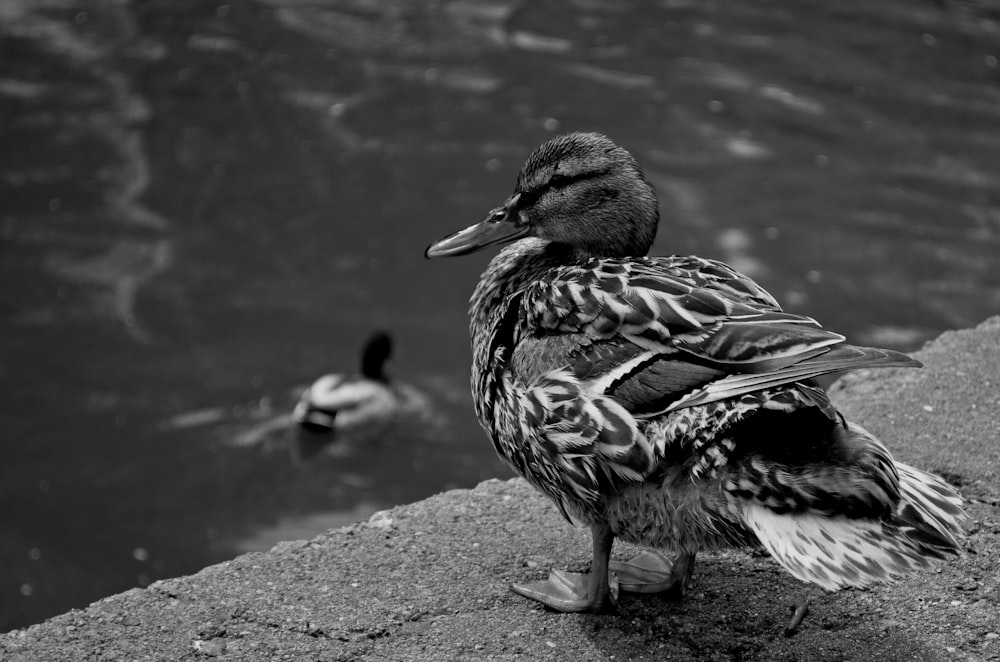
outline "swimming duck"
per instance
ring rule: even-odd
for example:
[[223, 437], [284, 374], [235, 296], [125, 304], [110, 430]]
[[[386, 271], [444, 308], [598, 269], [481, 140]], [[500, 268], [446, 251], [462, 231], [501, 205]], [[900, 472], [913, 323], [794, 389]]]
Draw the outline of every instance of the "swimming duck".
[[[808, 317], [787, 313], [760, 285], [721, 262], [691, 256], [647, 257], [659, 224], [658, 198], [632, 155], [601, 134], [575, 133], [550, 139], [532, 152], [519, 172], [513, 194], [480, 222], [433, 243], [425, 253], [430, 258], [464, 255], [489, 246], [504, 245], [485, 270], [471, 298], [472, 384], [476, 414], [501, 458], [553, 501], [565, 518], [591, 527], [593, 559], [588, 573], [553, 572], [545, 581], [513, 585], [511, 590], [561, 612], [600, 611], [613, 607], [619, 591], [682, 593], [691, 578], [697, 552], [728, 546], [762, 545], [792, 576], [828, 590], [894, 580], [959, 552], [962, 499], [943, 479], [894, 460], [880, 440], [838, 412], [814, 378], [856, 368], [921, 366], [915, 359], [894, 351], [852, 345]], [[649, 549], [631, 561], [610, 561], [616, 537]], [[661, 549], [678, 553], [673, 564]]]
[[392, 340], [386, 332], [376, 332], [366, 342], [361, 353], [360, 374], [335, 373], [322, 376], [303, 392], [292, 414], [293, 421], [310, 432], [339, 432], [374, 426], [380, 426], [390, 420], [399, 406], [399, 397], [385, 372], [385, 364], [392, 352]]

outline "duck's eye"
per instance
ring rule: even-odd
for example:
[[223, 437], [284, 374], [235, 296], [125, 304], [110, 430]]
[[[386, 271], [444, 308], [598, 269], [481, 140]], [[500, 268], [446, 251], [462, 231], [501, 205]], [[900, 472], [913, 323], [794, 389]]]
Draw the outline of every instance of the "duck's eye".
[[503, 221], [508, 217], [508, 212], [505, 208], [501, 208], [492, 212], [489, 218], [489, 221], [494, 223]]

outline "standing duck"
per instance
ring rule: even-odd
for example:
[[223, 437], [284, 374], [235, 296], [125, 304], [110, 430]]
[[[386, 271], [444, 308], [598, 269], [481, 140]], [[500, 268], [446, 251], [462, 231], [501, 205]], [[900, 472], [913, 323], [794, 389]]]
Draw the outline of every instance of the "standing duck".
[[[916, 360], [895, 351], [853, 346], [812, 319], [785, 312], [765, 289], [721, 262], [695, 257], [647, 257], [660, 221], [655, 193], [631, 154], [601, 134], [575, 133], [550, 139], [532, 153], [519, 172], [514, 193], [477, 224], [441, 239], [426, 250], [430, 258], [464, 255], [488, 246], [506, 244], [488, 265], [471, 298], [472, 386], [476, 413], [500, 457], [555, 503], [565, 518], [591, 527], [594, 557], [588, 573], [553, 572], [546, 581], [511, 586], [513, 591], [562, 612], [601, 611], [612, 606], [619, 591], [684, 593], [698, 550], [761, 544], [792, 576], [828, 590], [894, 580], [958, 552], [963, 500], [941, 478], [896, 461], [881, 442], [837, 411], [814, 378], [854, 368], [921, 366]], [[610, 561], [615, 537], [651, 549], [628, 562]], [[676, 552], [673, 564], [659, 550]]]

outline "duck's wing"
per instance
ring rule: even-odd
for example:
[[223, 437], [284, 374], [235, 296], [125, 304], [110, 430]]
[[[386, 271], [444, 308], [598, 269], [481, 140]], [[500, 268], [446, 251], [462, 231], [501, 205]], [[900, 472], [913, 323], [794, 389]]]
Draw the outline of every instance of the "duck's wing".
[[773, 297], [753, 281], [722, 263], [689, 256], [622, 260], [593, 260], [583, 265], [559, 268], [528, 287], [520, 303], [520, 338], [514, 356], [515, 365], [535, 374], [566, 366], [595, 392], [611, 395], [636, 416], [649, 416], [675, 409], [721, 400], [834, 372], [861, 367], [920, 364], [909, 357], [896, 352], [846, 345], [842, 335], [821, 328], [815, 320], [782, 311]]

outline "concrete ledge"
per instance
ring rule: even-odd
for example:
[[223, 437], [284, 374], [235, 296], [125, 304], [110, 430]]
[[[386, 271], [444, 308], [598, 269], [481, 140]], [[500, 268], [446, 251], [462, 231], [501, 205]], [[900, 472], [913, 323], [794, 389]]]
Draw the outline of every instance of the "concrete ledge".
[[[690, 593], [681, 604], [651, 597], [624, 596], [618, 615], [554, 615], [507, 591], [507, 583], [544, 576], [551, 567], [583, 567], [589, 559], [587, 532], [566, 526], [549, 503], [520, 481], [488, 481], [471, 490], [458, 490], [378, 514], [366, 522], [332, 531], [312, 540], [284, 543], [265, 554], [249, 554], [194, 574], [120, 594], [21, 631], [0, 635], [0, 659], [12, 662], [51, 660], [168, 660], [214, 658], [238, 660], [749, 660], [982, 660], [1000, 658], [1000, 316], [972, 330], [946, 333], [917, 354], [926, 368], [850, 375], [834, 386], [835, 398], [846, 414], [879, 435], [900, 459], [942, 473], [960, 485], [969, 502], [968, 553], [960, 560], [897, 585], [828, 595], [794, 581], [766, 556], [731, 552], [702, 556]], [[814, 602], [801, 634], [789, 640], [781, 636], [790, 605], [808, 596]]]

